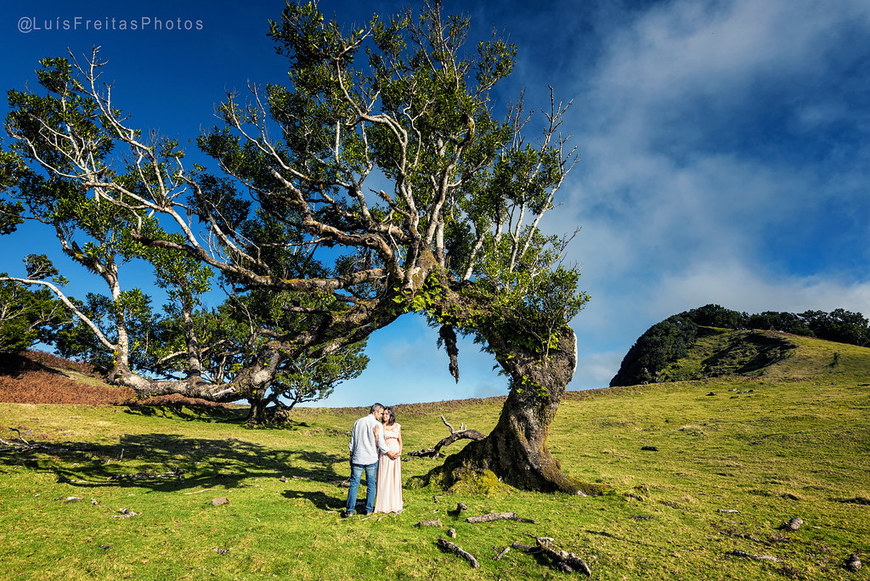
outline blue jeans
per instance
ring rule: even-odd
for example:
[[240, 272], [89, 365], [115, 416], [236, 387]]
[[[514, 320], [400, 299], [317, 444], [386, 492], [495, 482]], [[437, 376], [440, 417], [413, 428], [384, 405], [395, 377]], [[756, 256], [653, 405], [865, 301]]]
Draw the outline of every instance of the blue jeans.
[[367, 490], [365, 512], [370, 513], [374, 512], [378, 462], [372, 464], [364, 465], [351, 463], [351, 472], [350, 485], [346, 507], [346, 512], [351, 514], [355, 512], [358, 489], [364, 471], [366, 475], [366, 482]]

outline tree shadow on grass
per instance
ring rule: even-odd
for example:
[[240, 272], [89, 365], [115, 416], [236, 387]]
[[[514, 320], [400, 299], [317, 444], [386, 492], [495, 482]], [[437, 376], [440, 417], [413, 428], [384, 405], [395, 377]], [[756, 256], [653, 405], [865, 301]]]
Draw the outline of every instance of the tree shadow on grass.
[[229, 488], [243, 486], [246, 480], [254, 478], [272, 478], [303, 479], [332, 484], [340, 479], [332, 468], [335, 463], [346, 463], [346, 458], [331, 454], [301, 450], [278, 450], [238, 439], [216, 440], [184, 437], [179, 435], [155, 433], [123, 436], [117, 444], [81, 443], [72, 442], [35, 444], [0, 448], [0, 472], [5, 467], [24, 466], [32, 470], [55, 473], [59, 481], [78, 487], [127, 487], [144, 488], [155, 491], [173, 491], [198, 487], [224, 486]]
[[212, 405], [192, 404], [181, 402], [166, 403], [157, 405], [147, 403], [148, 399], [143, 402], [133, 402], [123, 411], [128, 414], [149, 417], [161, 417], [171, 419], [179, 419], [187, 421], [197, 421], [209, 423], [243, 424], [248, 412], [246, 408], [230, 408], [219, 405]]

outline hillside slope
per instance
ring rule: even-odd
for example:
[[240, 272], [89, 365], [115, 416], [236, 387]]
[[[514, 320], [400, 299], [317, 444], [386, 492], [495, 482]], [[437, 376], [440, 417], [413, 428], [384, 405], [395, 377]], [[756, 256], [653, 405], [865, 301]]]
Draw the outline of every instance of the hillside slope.
[[[716, 377], [759, 372], [769, 365], [785, 357], [791, 348], [786, 336], [811, 337], [850, 345], [870, 346], [870, 322], [861, 314], [838, 309], [828, 313], [821, 311], [808, 311], [801, 313], [767, 311], [753, 315], [728, 309], [714, 304], [709, 305], [675, 314], [653, 325], [640, 336], [625, 356], [617, 373], [610, 382], [610, 386], [622, 386], [707, 377]], [[756, 333], [742, 333], [728, 336], [725, 343], [714, 339], [725, 330], [742, 331], [754, 329], [780, 332], [774, 335], [760, 335]], [[687, 367], [680, 360], [685, 358], [694, 363]]]
[[694, 380], [735, 375], [758, 376], [765, 374], [765, 369], [790, 357], [799, 345], [794, 341], [796, 337], [774, 332], [719, 329], [707, 327], [700, 327], [695, 341], [689, 349], [686, 355], [666, 365], [659, 373], [658, 381], [675, 381]]
[[0, 402], [18, 403], [85, 404], [121, 404], [136, 397], [133, 390], [111, 386], [107, 384], [85, 364], [77, 363], [39, 351], [27, 351], [21, 354], [0, 354]]
[[131, 405], [136, 406], [183, 405], [201, 407], [232, 407], [232, 404], [221, 404], [175, 395], [153, 397], [146, 400], [137, 400], [135, 392], [131, 389], [108, 384], [87, 364], [72, 361], [44, 352], [31, 350], [20, 354], [0, 354], [0, 402], [31, 404]]
[[[666, 321], [659, 325], [659, 334], [642, 336], [625, 357], [619, 371], [610, 383], [611, 387], [734, 376], [758, 377], [771, 375], [782, 378], [793, 372], [804, 378], [824, 373], [841, 364], [840, 357], [846, 353], [870, 353], [869, 348], [772, 331], [723, 329], [714, 327], [696, 326], [688, 329]], [[799, 346], [816, 351], [816, 356], [801, 359], [801, 365], [786, 365], [794, 356]]]

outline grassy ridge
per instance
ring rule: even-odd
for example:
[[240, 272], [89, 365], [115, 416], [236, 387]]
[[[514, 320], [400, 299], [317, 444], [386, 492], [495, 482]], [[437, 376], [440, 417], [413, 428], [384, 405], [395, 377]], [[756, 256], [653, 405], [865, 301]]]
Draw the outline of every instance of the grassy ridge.
[[[293, 429], [249, 430], [230, 412], [54, 405], [3, 404], [0, 408], [0, 439], [20, 444], [12, 427], [43, 449], [0, 448], [0, 572], [7, 579], [270, 579], [568, 579], [577, 576], [556, 571], [517, 549], [496, 562], [490, 557], [516, 541], [533, 545], [530, 535], [553, 537], [557, 545], [586, 559], [594, 579], [867, 579], [868, 567], [854, 574], [841, 566], [852, 553], [870, 562], [870, 479], [866, 468], [870, 443], [870, 350], [796, 337], [790, 356], [760, 375], [568, 393], [552, 427], [549, 445], [568, 473], [610, 489], [604, 496], [584, 498], [507, 490], [478, 494], [406, 489], [406, 510], [400, 515], [339, 519], [346, 492], [339, 483], [348, 476], [346, 431], [363, 410], [299, 409]], [[486, 433], [494, 425], [502, 404], [497, 399], [399, 407], [407, 451], [429, 447], [448, 433], [438, 415]], [[460, 502], [468, 504], [468, 515], [507, 510], [535, 520], [535, 524], [506, 521], [474, 525], [446, 513]], [[480, 570], [438, 549], [434, 542], [452, 526], [458, 535], [452, 541], [479, 558]], [[403, 463], [404, 478], [427, 472], [438, 460], [413, 460]], [[805, 524], [793, 533], [777, 527], [795, 516]], [[415, 527], [416, 522], [440, 518], [443, 528]], [[212, 506], [215, 497], [228, 497], [229, 505]], [[123, 519], [121, 507], [141, 514]]]

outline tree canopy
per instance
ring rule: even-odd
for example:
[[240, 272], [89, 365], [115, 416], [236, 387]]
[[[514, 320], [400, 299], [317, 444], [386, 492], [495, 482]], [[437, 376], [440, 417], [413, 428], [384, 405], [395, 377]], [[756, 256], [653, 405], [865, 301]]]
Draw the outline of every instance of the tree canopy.
[[[101, 308], [113, 325], [111, 335], [90, 327], [113, 357], [112, 378], [145, 394], [184, 392], [214, 399], [261, 399], [268, 388], [287, 394], [292, 377], [316, 383], [349, 376], [328, 370], [342, 361], [360, 370], [359, 348], [371, 333], [409, 312], [422, 313], [436, 328], [450, 358], [450, 371], [458, 378], [457, 334], [470, 334], [488, 349], [511, 380], [512, 401], [505, 406], [505, 422], [520, 422], [537, 451], [532, 472], [549, 474], [529, 487], [570, 488], [545, 446], [546, 430], [576, 364], [576, 340], [568, 324], [589, 298], [578, 289], [579, 269], [562, 263], [563, 251], [575, 233], [547, 234], [540, 226], [577, 158], [561, 128], [566, 107], [552, 95], [541, 117], [526, 111], [522, 94], [501, 116], [494, 111], [493, 87], [511, 73], [517, 49], [498, 36], [468, 47], [468, 18], [443, 14], [439, 3], [389, 17], [377, 15], [365, 26], [348, 29], [325, 18], [314, 3], [288, 2], [279, 18], [269, 23], [269, 36], [288, 63], [285, 83], [248, 87], [247, 96], [231, 93], [218, 109], [220, 123], [198, 137], [197, 146], [215, 162], [210, 168], [187, 163], [178, 141], [132, 126], [99, 77], [103, 66], [97, 49], [88, 60], [46, 59], [37, 75], [45, 94], [10, 91], [11, 113], [6, 121], [20, 178], [6, 194], [24, 203], [30, 217], [53, 227], [65, 253], [104, 279], [110, 292]], [[147, 297], [121, 288], [118, 273], [129, 260], [148, 260], [173, 301], [161, 325], [139, 323], [151, 313]], [[146, 333], [152, 333], [156, 348], [136, 361], [165, 361], [174, 339], [187, 360], [175, 366], [185, 377], [160, 382], [136, 372], [130, 358]], [[196, 300], [215, 275], [232, 295], [221, 312], [202, 313]], [[231, 343], [232, 374], [204, 376], [205, 349]], [[314, 373], [311, 362], [327, 365]]]

